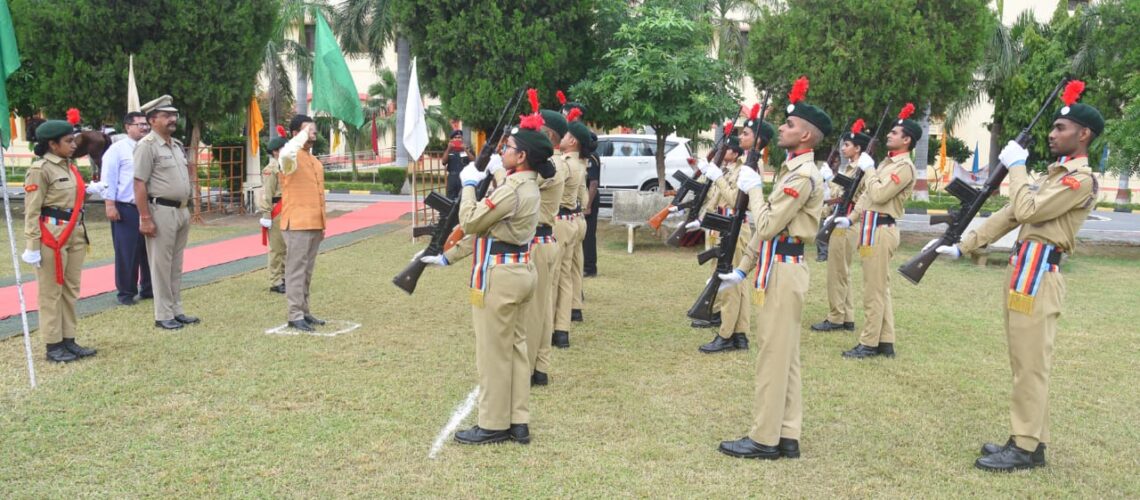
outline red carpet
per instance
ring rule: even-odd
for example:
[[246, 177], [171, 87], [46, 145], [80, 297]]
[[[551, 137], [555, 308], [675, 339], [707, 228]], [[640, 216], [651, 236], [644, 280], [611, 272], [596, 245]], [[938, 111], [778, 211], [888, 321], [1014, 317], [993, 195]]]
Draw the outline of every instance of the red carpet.
[[[268, 249], [262, 246], [260, 232], [226, 240], [187, 248], [184, 255], [183, 272], [189, 272], [254, 256], [265, 255]], [[326, 238], [394, 221], [411, 210], [411, 202], [378, 202], [364, 208], [338, 216], [327, 222]], [[84, 270], [81, 283], [81, 298], [86, 298], [115, 290], [113, 263]], [[16, 285], [0, 288], [0, 319], [20, 315], [19, 302]], [[38, 284], [32, 281], [24, 283], [23, 290], [29, 312], [38, 309]], [[22, 274], [23, 279], [34, 279], [34, 274]]]

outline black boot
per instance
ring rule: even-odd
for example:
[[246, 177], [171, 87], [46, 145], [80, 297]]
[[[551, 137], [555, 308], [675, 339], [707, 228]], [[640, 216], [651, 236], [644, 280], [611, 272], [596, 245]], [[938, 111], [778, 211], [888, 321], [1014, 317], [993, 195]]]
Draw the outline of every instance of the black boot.
[[303, 320], [311, 325], [325, 325], [326, 321], [315, 317], [306, 313], [303, 317]]
[[1033, 453], [1022, 449], [1011, 443], [996, 453], [978, 458], [975, 463], [976, 468], [989, 471], [1004, 472], [1045, 466], [1044, 447], [1040, 445]]
[[559, 348], [570, 348], [569, 334], [565, 331], [555, 330], [552, 336], [552, 346]]
[[781, 438], [778, 444], [778, 448], [781, 456], [787, 458], [800, 458], [800, 452], [798, 440], [787, 438]]
[[843, 357], [847, 358], [858, 359], [868, 358], [880, 355], [880, 352], [877, 347], [869, 347], [860, 343], [852, 349], [843, 353]]
[[48, 344], [46, 346], [46, 359], [53, 362], [62, 363], [72, 362], [78, 359], [78, 357], [67, 349], [61, 341], [60, 343]]
[[699, 351], [703, 353], [712, 353], [736, 350], [736, 348], [733, 337], [728, 338], [724, 338], [718, 335], [709, 342], [699, 347]]
[[97, 352], [95, 349], [87, 348], [81, 346], [77, 344], [74, 338], [65, 338], [62, 344], [63, 344], [64, 348], [73, 354], [78, 358], [82, 358], [95, 355]]
[[578, 309], [571, 309], [571, 322], [582, 322], [583, 320], [582, 310]]
[[193, 316], [189, 316], [184, 314], [177, 314], [174, 319], [180, 323], [185, 324], [196, 324], [200, 322], [199, 318]]
[[457, 432], [455, 436], [456, 441], [463, 444], [487, 444], [501, 442], [510, 439], [510, 434], [508, 430], [489, 430], [483, 429], [476, 425], [469, 429]]
[[734, 333], [732, 338], [734, 343], [735, 348], [739, 350], [749, 350], [749, 341], [745, 333], [742, 332]]
[[315, 331], [309, 323], [303, 320], [299, 320], [297, 321], [289, 321], [288, 324], [289, 327], [305, 332], [313, 332]]
[[[830, 320], [826, 319], [821, 322], [811, 325], [811, 330], [816, 331], [831, 331], [845, 329], [845, 324], [834, 323], [829, 321]], [[853, 323], [852, 326], [853, 329]]]
[[[1014, 438], [1011, 436], [1005, 445], [1000, 445], [993, 443], [984, 443], [981, 449], [981, 455], [986, 456], [999, 453], [1006, 448], [1011, 446], [1015, 446]], [[1045, 443], [1039, 443], [1032, 455], [1032, 459], [1043, 464], [1045, 463], [1045, 456], [1044, 454], [1046, 447]]]
[[842, 326], [844, 330], [850, 331], [854, 331], [855, 329], [855, 323], [852, 321], [848, 322], [844, 322]]
[[758, 443], [748, 437], [744, 437], [738, 440], [722, 442], [719, 447], [719, 451], [727, 455], [739, 458], [750, 458], [774, 460], [780, 457], [781, 453], [778, 447], [765, 445]]
[[285, 287], [284, 282], [280, 284], [269, 287], [269, 291], [277, 293], [284, 294], [285, 292]]
[[531, 386], [544, 386], [548, 385], [549, 381], [549, 376], [545, 373], [536, 370], [532, 373], [531, 382]]
[[893, 343], [881, 342], [877, 348], [879, 355], [886, 357], [891, 358], [895, 357], [895, 352], [893, 347]]
[[508, 430], [510, 436], [510, 440], [523, 444], [529, 444], [531, 439], [530, 438], [528, 424], [511, 424]]

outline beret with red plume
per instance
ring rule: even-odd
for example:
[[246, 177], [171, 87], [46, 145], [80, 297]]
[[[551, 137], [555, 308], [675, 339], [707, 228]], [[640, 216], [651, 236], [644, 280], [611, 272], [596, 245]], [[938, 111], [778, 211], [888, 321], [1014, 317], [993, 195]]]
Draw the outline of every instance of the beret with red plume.
[[1061, 98], [1065, 105], [1055, 114], [1054, 119], [1064, 118], [1091, 129], [1096, 135], [1100, 135], [1104, 128], [1104, 118], [1097, 109], [1089, 105], [1077, 102], [1086, 88], [1085, 82], [1078, 80], [1072, 80], [1066, 85]]
[[912, 140], [911, 148], [913, 148], [922, 137], [922, 127], [915, 121], [910, 119], [915, 110], [914, 104], [908, 101], [900, 111], [898, 115], [898, 120], [895, 125], [902, 127], [904, 133], [909, 136]]
[[822, 132], [825, 136], [831, 133], [833, 125], [830, 117], [823, 110], [804, 101], [806, 97], [809, 87], [809, 81], [806, 76], [802, 76], [794, 82], [791, 90], [788, 95], [789, 103], [787, 110], [788, 117], [794, 116], [802, 119], [812, 124]]
[[865, 132], [865, 122], [861, 117], [853, 123], [849, 133], [845, 135], [845, 140], [852, 142], [861, 148], [866, 149], [870, 142], [871, 136]]
[[531, 168], [538, 168], [540, 164], [545, 164], [553, 153], [553, 146], [546, 134], [539, 130], [546, 124], [539, 107], [539, 102], [536, 90], [532, 88], [527, 90], [527, 94], [532, 113], [527, 115], [521, 115], [519, 125], [511, 130], [511, 135], [519, 149], [527, 153], [527, 162]]

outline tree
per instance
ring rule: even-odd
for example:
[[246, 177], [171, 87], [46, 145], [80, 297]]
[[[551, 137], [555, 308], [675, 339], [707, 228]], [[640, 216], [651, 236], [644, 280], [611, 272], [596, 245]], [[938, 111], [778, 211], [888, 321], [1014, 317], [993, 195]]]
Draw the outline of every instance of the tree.
[[628, 125], [652, 125], [656, 136], [656, 160], [659, 188], [664, 192], [664, 153], [666, 136], [679, 130], [699, 130], [736, 113], [738, 97], [731, 83], [736, 74], [728, 63], [708, 57], [709, 30], [684, 16], [680, 11], [661, 7], [643, 7], [636, 12], [630, 24], [623, 26], [616, 34], [617, 46], [603, 56], [600, 64], [586, 79], [571, 88], [572, 93], [581, 97], [589, 107], [600, 109]]
[[[308, 98], [307, 79], [312, 67], [312, 57], [311, 48], [307, 43], [305, 36], [310, 36], [305, 27], [306, 15], [316, 9], [328, 8], [322, 0], [279, 0], [280, 4], [277, 18], [273, 26], [270, 38], [265, 47], [265, 61], [260, 74], [268, 83], [267, 94], [267, 130], [274, 130], [278, 119], [286, 116], [278, 106], [283, 101], [295, 101], [297, 113], [306, 112]], [[296, 93], [291, 89], [286, 62], [293, 65], [295, 73]], [[298, 38], [292, 39], [295, 31]]]
[[[972, 154], [972, 150], [960, 139], [950, 136], [947, 146], [947, 158], [960, 164], [966, 161]], [[930, 138], [930, 146], [927, 161], [928, 164], [933, 164], [938, 162], [941, 141], [939, 137], [935, 136]]]

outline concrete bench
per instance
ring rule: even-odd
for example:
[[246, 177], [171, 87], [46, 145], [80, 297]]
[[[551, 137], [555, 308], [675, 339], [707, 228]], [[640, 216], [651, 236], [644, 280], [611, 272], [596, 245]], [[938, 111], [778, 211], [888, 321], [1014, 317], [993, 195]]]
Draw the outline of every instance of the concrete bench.
[[[617, 225], [625, 225], [628, 231], [627, 238], [627, 253], [633, 253], [634, 243], [634, 235], [637, 228], [647, 224], [648, 220], [667, 206], [672, 198], [663, 196], [655, 192], [644, 192], [633, 190], [615, 190], [613, 196], [611, 223]], [[661, 226], [676, 227], [683, 220], [682, 216], [673, 214]]]

